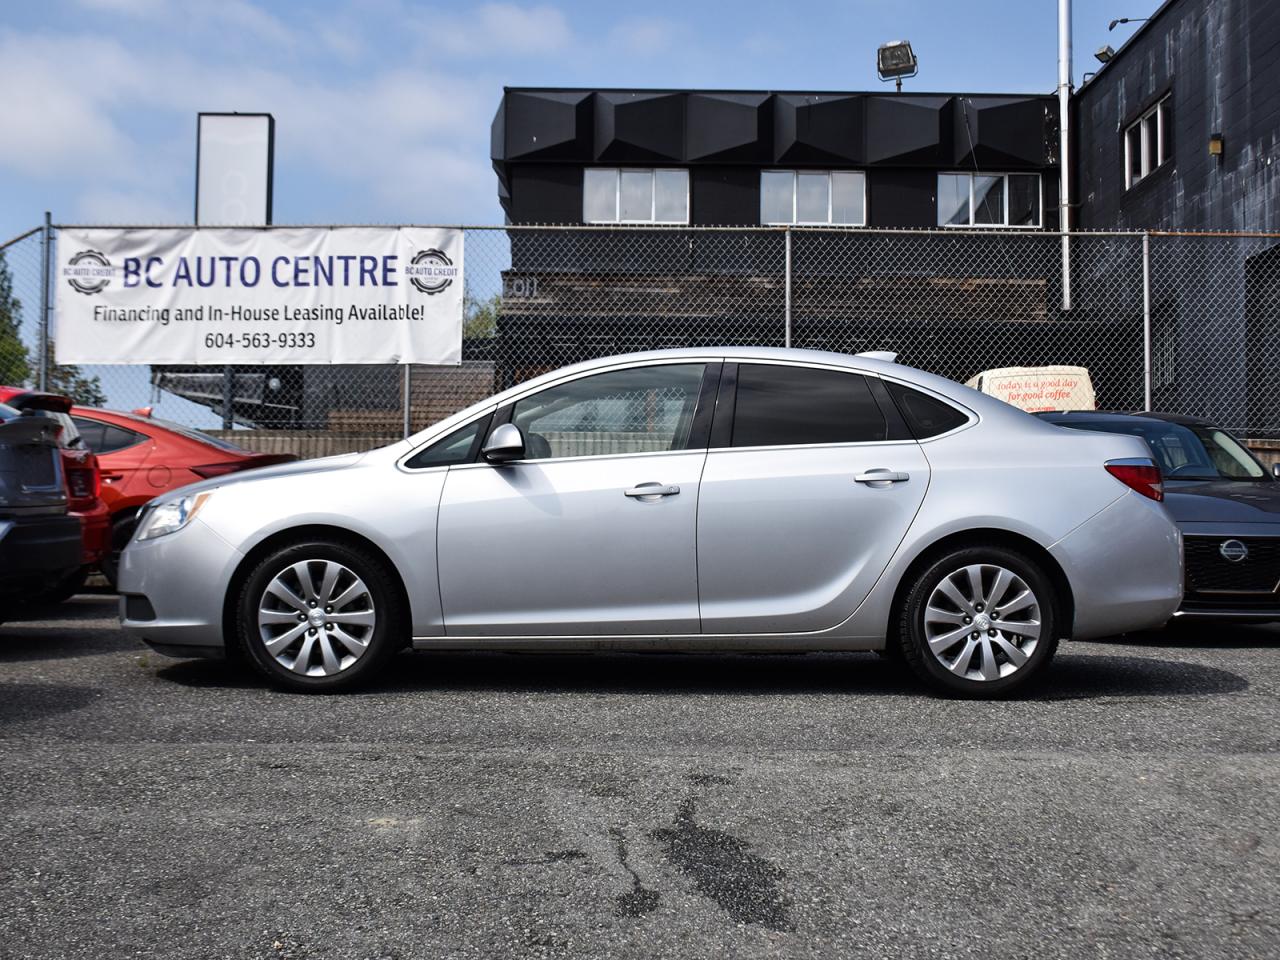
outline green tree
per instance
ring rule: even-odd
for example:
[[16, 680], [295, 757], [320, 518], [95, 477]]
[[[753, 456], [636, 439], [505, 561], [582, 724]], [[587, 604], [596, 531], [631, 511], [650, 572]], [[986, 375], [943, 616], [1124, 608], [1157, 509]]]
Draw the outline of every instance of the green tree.
[[483, 300], [475, 298], [471, 293], [469, 286], [464, 286], [464, 317], [463, 336], [467, 339], [490, 338], [496, 335], [498, 317], [500, 312], [502, 301], [500, 293]]
[[[23, 304], [13, 292], [13, 277], [4, 252], [0, 250], [0, 385], [20, 386], [34, 383], [36, 376], [36, 363], [20, 336], [23, 317]], [[85, 376], [77, 366], [59, 366], [54, 363], [54, 342], [48, 339], [46, 349], [49, 358], [48, 387], [49, 391], [70, 395], [77, 403], [93, 406], [104, 406], [108, 400], [97, 376]]]
[[20, 336], [22, 316], [22, 302], [14, 295], [12, 275], [4, 252], [0, 250], [0, 385], [24, 385], [31, 376], [31, 366], [27, 349]]

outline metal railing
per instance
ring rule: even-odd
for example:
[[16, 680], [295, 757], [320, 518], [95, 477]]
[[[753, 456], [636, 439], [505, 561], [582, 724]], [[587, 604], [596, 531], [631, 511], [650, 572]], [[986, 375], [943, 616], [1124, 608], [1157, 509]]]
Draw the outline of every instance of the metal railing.
[[72, 393], [85, 402], [126, 410], [150, 405], [156, 415], [217, 434], [231, 433], [245, 447], [315, 456], [389, 443], [505, 387], [571, 362], [635, 350], [681, 346], [768, 345], [841, 351], [894, 350], [903, 362], [961, 381], [996, 367], [1068, 364], [1089, 368], [1100, 408], [1161, 410], [1203, 416], [1252, 439], [1280, 440], [1280, 399], [1272, 388], [1280, 357], [1280, 234], [1071, 233], [1070, 310], [1064, 310], [1062, 234], [1029, 231], [932, 230], [906, 231], [796, 227], [745, 228], [557, 226], [467, 227], [463, 364], [452, 367], [315, 365], [231, 368], [167, 366], [57, 366], [47, 345], [57, 338], [48, 281], [58, 227], [48, 223], [0, 245], [0, 383], [22, 382]]

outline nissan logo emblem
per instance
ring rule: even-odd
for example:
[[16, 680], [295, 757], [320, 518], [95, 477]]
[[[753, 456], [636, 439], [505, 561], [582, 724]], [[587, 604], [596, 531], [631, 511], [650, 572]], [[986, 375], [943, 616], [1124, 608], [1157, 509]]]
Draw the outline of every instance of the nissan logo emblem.
[[1249, 554], [1248, 547], [1241, 540], [1232, 539], [1222, 542], [1219, 548], [1220, 555], [1226, 560], [1230, 562], [1239, 562], [1245, 560]]

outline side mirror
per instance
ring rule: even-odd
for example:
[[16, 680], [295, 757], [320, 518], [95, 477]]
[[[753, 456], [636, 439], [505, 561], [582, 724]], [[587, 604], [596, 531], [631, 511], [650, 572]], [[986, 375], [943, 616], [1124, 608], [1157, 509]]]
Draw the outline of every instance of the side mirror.
[[481, 451], [481, 456], [490, 464], [501, 464], [525, 458], [524, 438], [518, 427], [510, 423], [505, 423], [493, 430]]
[[1272, 473], [1274, 478], [1280, 479], [1280, 460], [1272, 464]]

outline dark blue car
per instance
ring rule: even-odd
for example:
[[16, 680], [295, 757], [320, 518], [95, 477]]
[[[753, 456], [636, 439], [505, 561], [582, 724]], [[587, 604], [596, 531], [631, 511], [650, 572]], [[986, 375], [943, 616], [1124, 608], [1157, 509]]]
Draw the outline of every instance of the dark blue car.
[[1197, 617], [1260, 621], [1280, 620], [1280, 485], [1275, 471], [1268, 471], [1236, 437], [1199, 418], [1158, 413], [1133, 414], [1081, 411], [1039, 413], [1039, 417], [1064, 427], [1136, 435], [1147, 441], [1164, 476], [1165, 503], [1183, 533], [1186, 569], [1185, 596], [1178, 618]]

